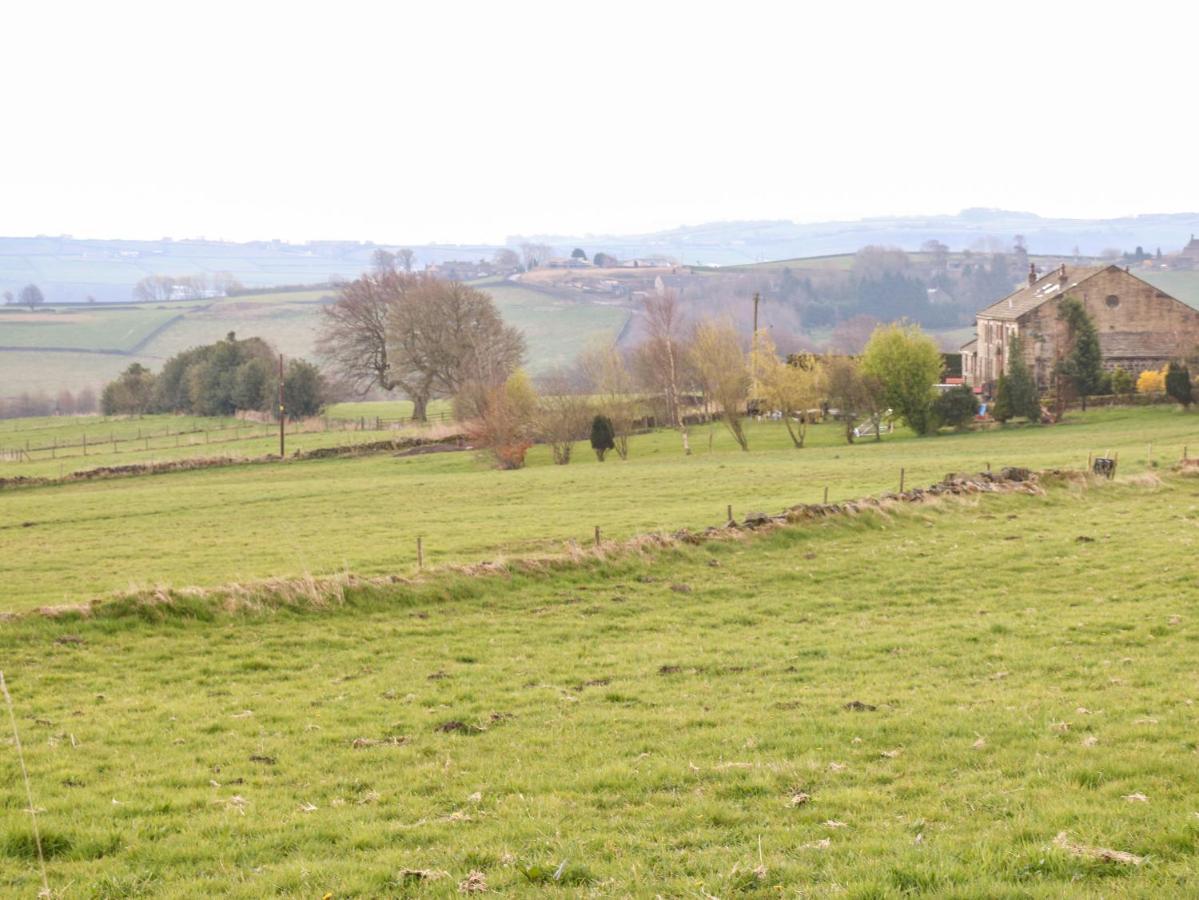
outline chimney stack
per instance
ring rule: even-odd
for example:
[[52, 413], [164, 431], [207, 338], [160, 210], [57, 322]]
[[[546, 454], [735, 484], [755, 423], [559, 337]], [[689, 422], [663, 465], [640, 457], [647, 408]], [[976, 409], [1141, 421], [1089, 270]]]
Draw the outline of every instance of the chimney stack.
[[1035, 284], [1037, 277], [1035, 263], [1030, 262], [1029, 266], [1028, 283], [1030, 287]]
[[1064, 263], [1060, 266], [1059, 279], [1060, 288], [1063, 289], [1065, 288], [1067, 281], [1066, 267]]

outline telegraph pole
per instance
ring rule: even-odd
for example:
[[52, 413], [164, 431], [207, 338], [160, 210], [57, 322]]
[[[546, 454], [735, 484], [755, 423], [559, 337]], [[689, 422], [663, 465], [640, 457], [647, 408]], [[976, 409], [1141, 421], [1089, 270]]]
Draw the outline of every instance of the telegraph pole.
[[751, 343], [751, 402], [756, 404], [758, 399], [758, 339], [760, 294], [756, 291], [753, 296], [753, 329]]
[[284, 395], [284, 373], [283, 354], [280, 354], [279, 359], [278, 384], [278, 403], [279, 425], [279, 454], [281, 460], [285, 458], [285, 418]]

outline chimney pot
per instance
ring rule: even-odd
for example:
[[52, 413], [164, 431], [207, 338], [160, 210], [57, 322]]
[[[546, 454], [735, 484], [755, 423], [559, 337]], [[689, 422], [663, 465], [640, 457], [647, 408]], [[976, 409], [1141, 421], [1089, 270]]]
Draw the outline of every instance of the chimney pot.
[[1037, 278], [1035, 263], [1030, 262], [1029, 266], [1028, 281], [1029, 286], [1035, 285]]

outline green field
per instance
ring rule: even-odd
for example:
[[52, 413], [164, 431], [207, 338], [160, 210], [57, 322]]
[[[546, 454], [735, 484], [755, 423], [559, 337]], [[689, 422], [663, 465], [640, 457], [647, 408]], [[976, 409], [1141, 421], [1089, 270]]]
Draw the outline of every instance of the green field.
[[572, 363], [583, 349], [596, 340], [602, 338], [615, 339], [629, 315], [629, 309], [620, 305], [582, 302], [557, 297], [543, 291], [529, 289], [503, 281], [485, 280], [475, 284], [492, 296], [506, 322], [517, 327], [525, 334], [530, 352], [530, 368], [535, 371]]
[[[440, 574], [416, 585], [354, 592], [328, 609], [224, 614], [202, 605], [115, 607], [93, 620], [32, 618], [0, 624], [0, 654], [15, 706], [54, 897], [452, 897], [464, 881], [516, 896], [1175, 897], [1199, 894], [1194, 725], [1196, 617], [1192, 608], [1196, 483], [1172, 477], [1159, 487], [1131, 484], [1051, 489], [1047, 496], [999, 495], [794, 526], [759, 537], [646, 552], [534, 574], [479, 578]], [[0, 754], [0, 891], [32, 897], [41, 885], [18, 764], [9, 742]], [[326, 530], [357, 506], [332, 465], [302, 481], [325, 493]], [[593, 502], [614, 491], [619, 465], [561, 470], [561, 476], [591, 481]], [[63, 491], [41, 492], [65, 544], [82, 521], [63, 518]], [[1023, 435], [990, 442], [988, 449], [1044, 458]], [[507, 512], [525, 525], [544, 514], [545, 494]], [[94, 517], [88, 527], [135, 541], [128, 522]], [[243, 549], [282, 535], [242, 527]], [[411, 489], [387, 505], [399, 521], [415, 499]], [[160, 516], [154, 545], [169, 553], [171, 525]], [[1098, 847], [1135, 855], [1139, 864], [1100, 859]], [[533, 469], [502, 478], [530, 486], [548, 470]], [[359, 540], [391, 541], [400, 529], [359, 533]], [[43, 560], [25, 561], [53, 580], [61, 574]], [[195, 508], [200, 498], [184, 488], [174, 503]], [[226, 510], [225, 523], [246, 522], [246, 507]], [[133, 508], [142, 483], [121, 483]], [[893, 443], [888, 467], [913, 444]]]
[[[157, 371], [168, 357], [188, 348], [220, 340], [232, 331], [242, 338], [263, 337], [287, 356], [314, 359], [319, 309], [333, 297], [331, 290], [300, 290], [177, 303], [46, 307], [32, 313], [27, 310], [0, 310], [0, 349], [0, 363], [0, 398], [15, 397], [24, 392], [74, 390], [89, 386], [98, 389], [135, 360]], [[537, 371], [573, 360], [579, 351], [598, 336], [616, 337], [629, 313], [622, 307], [572, 301], [495, 280], [477, 284], [492, 295], [506, 321], [524, 331], [528, 342], [530, 370]], [[56, 348], [35, 351], [21, 348]]]
[[[392, 401], [377, 401], [343, 402], [330, 405], [325, 411], [325, 416], [332, 420], [353, 420], [381, 418], [385, 420], [399, 420], [410, 419], [413, 411], [413, 403], [409, 400], [394, 400]], [[429, 402], [428, 411], [430, 418], [439, 420], [448, 418], [452, 412], [452, 402], [445, 399], [436, 399]]]
[[[469, 452], [394, 459], [391, 455], [225, 468], [0, 492], [0, 582], [7, 588], [0, 610], [85, 600], [117, 591], [160, 584], [212, 586], [278, 576], [323, 575], [347, 571], [367, 576], [412, 572], [418, 535], [430, 563], [461, 563], [506, 556], [561, 552], [566, 541], [589, 541], [597, 525], [612, 539], [663, 529], [700, 528], [720, 522], [729, 503], [737, 514], [820, 500], [827, 486], [832, 499], [852, 498], [896, 488], [903, 467], [907, 486], [929, 484], [951, 471], [977, 471], [989, 464], [1084, 468], [1089, 453], [1119, 452], [1122, 473], [1145, 471], [1152, 441], [1155, 461], [1168, 463], [1199, 445], [1199, 418], [1168, 407], [1095, 411], [1054, 427], [1018, 427], [921, 439], [902, 432], [883, 441], [846, 446], [836, 425], [812, 427], [807, 449], [791, 449], [781, 424], [749, 425], [750, 453], [741, 453], [720, 426], [692, 430], [693, 456], [684, 457], [676, 433], [661, 432], [632, 439], [630, 460], [599, 463], [582, 443], [571, 466], [553, 466], [545, 447], [534, 448], [525, 470], [500, 473]], [[2, 466], [7, 474], [58, 474], [56, 461]], [[301, 439], [337, 442], [336, 432]], [[261, 453], [272, 452], [272, 438], [261, 440]], [[133, 454], [121, 454], [116, 462], [138, 461]], [[199, 445], [189, 455], [205, 455]]]
[[182, 306], [144, 305], [107, 308], [50, 308], [37, 311], [0, 309], [0, 347], [21, 349], [90, 350], [127, 353], [136, 349], [150, 336], [173, 320], [190, 312], [194, 307]]

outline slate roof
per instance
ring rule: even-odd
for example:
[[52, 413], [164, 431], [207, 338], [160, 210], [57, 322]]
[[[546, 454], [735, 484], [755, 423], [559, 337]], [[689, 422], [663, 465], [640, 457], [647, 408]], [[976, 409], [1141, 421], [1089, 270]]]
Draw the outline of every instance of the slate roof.
[[1064, 290], [1061, 281], [1061, 267], [1054, 268], [1030, 285], [1026, 285], [976, 314], [980, 317], [1009, 321], [1017, 319], [1064, 292], [1069, 292], [1086, 280], [1109, 267], [1105, 266], [1082, 267], [1078, 266], [1065, 266], [1066, 276]]

